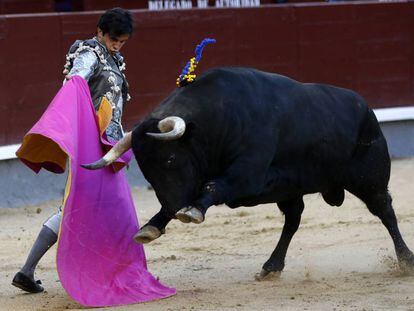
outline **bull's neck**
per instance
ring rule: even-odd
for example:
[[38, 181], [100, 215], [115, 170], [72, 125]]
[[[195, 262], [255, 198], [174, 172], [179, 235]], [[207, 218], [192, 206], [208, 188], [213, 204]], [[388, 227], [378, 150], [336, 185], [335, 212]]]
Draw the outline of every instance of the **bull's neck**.
[[[200, 163], [200, 168], [205, 174], [208, 179], [215, 177], [228, 165], [227, 153], [229, 142], [226, 136], [227, 132], [226, 126], [220, 123], [220, 118], [217, 118], [212, 125], [211, 122], [198, 123], [197, 132], [194, 136], [194, 145], [195, 153], [198, 157], [197, 161]], [[208, 117], [203, 120], [213, 120]]]

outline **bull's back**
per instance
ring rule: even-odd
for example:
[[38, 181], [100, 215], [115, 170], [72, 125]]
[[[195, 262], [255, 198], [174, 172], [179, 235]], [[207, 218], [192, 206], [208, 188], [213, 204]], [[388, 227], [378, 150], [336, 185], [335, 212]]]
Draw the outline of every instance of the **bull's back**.
[[269, 145], [274, 144], [274, 156], [270, 171], [275, 169], [278, 176], [283, 176], [287, 185], [286, 192], [291, 185], [306, 192], [318, 192], [322, 189], [328, 188], [336, 182], [340, 183], [348, 172], [349, 165], [358, 160], [353, 158], [363, 142], [382, 140], [381, 144], [385, 144], [382, 134], [375, 116], [361, 96], [351, 90], [328, 85], [312, 83], [302, 83], [280, 75], [253, 71], [257, 78], [252, 80], [254, 92], [254, 97], [259, 99], [252, 105], [258, 105], [265, 113], [266, 122], [259, 118], [260, 125], [268, 132], [267, 127], [272, 127], [272, 136], [267, 139]]
[[[173, 96], [181, 96], [181, 100], [176, 100], [174, 105], [186, 105], [188, 109], [173, 109], [190, 111], [198, 123], [205, 123], [201, 128], [207, 128], [217, 137], [216, 141], [223, 141], [221, 145], [233, 150], [243, 144], [258, 142], [264, 139], [275, 154], [274, 162], [282, 163], [296, 160], [304, 163], [337, 161], [338, 162], [349, 160], [358, 142], [361, 130], [370, 110], [361, 96], [350, 90], [328, 85], [313, 83], [302, 83], [282, 75], [260, 71], [255, 69], [239, 67], [225, 67], [208, 70], [190, 85], [177, 91]], [[215, 120], [216, 129], [209, 128], [209, 120]], [[380, 135], [378, 131], [369, 135]]]
[[[200, 83], [204, 88], [199, 95], [208, 95], [209, 107], [217, 106], [213, 109], [221, 111], [226, 108], [233, 114], [243, 115], [247, 112], [254, 115], [257, 122], [265, 126], [270, 123], [263, 124], [263, 120], [284, 122], [287, 118], [291, 122], [296, 120], [301, 124], [312, 118], [316, 127], [321, 122], [329, 122], [334, 119], [338, 122], [347, 122], [350, 127], [353, 120], [360, 123], [367, 111], [367, 106], [361, 96], [350, 90], [328, 85], [313, 83], [302, 83], [288, 77], [278, 74], [265, 72], [250, 68], [236, 67], [210, 69], [193, 84]], [[254, 118], [245, 117], [246, 122]]]
[[[330, 149], [335, 149], [340, 152], [343, 156], [349, 156], [352, 151], [352, 146], [357, 143], [360, 130], [368, 112], [368, 108], [362, 98], [355, 93], [348, 90], [326, 85], [314, 84], [303, 84], [299, 83], [296, 87], [286, 94], [281, 97], [275, 94], [275, 99], [278, 112], [276, 116], [276, 122], [279, 122], [278, 126], [283, 123], [282, 128], [279, 128], [282, 134], [279, 138], [279, 143], [285, 146], [291, 153], [294, 150], [308, 152], [315, 147], [321, 147], [326, 146]], [[318, 153], [319, 157], [325, 154]]]

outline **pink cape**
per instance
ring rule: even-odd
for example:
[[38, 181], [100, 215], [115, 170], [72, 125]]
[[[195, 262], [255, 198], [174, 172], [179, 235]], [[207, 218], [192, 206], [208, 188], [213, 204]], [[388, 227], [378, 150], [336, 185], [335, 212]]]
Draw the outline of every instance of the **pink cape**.
[[[115, 173], [113, 167], [95, 171], [84, 170], [80, 164], [93, 162], [103, 156], [105, 141], [100, 137], [97, 117], [94, 110], [88, 86], [85, 80], [75, 76], [62, 87], [46, 111], [25, 137], [22, 146], [16, 153], [24, 163], [37, 172], [43, 167], [53, 172], [62, 173], [65, 169], [65, 160], [69, 158], [70, 169], [60, 230], [57, 253], [57, 268], [62, 285], [70, 296], [84, 306], [100, 307], [136, 303], [167, 297], [175, 294], [175, 289], [164, 286], [148, 272], [143, 246], [135, 243], [132, 239], [139, 227], [136, 213], [128, 184], [123, 169]], [[131, 151], [119, 162], [126, 164], [131, 157]]]

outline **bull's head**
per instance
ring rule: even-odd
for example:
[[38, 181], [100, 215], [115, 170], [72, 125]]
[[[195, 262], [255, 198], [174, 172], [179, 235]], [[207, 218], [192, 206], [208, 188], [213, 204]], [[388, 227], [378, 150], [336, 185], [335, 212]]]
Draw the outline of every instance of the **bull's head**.
[[[177, 139], [183, 135], [185, 131], [186, 126], [185, 122], [182, 118], [173, 116], [172, 117], [168, 117], [162, 120], [158, 123], [158, 127], [161, 133], [153, 133], [149, 132], [145, 134], [152, 137], [161, 140], [172, 140]], [[92, 163], [88, 164], [82, 164], [81, 166], [87, 169], [93, 170], [102, 168], [111, 164], [117, 160], [120, 156], [132, 147], [132, 132], [128, 132], [104, 157]]]
[[171, 116], [159, 121], [154, 119], [147, 120], [138, 125], [133, 131], [128, 133], [101, 159], [91, 164], [83, 165], [82, 166], [89, 169], [97, 169], [111, 164], [132, 146], [137, 161], [143, 174], [153, 187], [161, 204], [172, 217], [179, 210], [184, 207], [191, 205], [192, 201], [196, 198], [202, 185], [201, 170], [202, 164], [197, 156], [200, 146], [192, 137], [192, 126], [186, 126], [186, 122], [181, 117]]

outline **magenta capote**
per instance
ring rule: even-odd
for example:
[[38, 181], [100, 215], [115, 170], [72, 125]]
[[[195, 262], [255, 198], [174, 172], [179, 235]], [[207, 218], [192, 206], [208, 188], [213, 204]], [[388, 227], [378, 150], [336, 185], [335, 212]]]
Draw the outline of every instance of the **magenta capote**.
[[[104, 138], [100, 137], [97, 117], [94, 110], [88, 86], [85, 80], [75, 76], [61, 88], [41, 118], [26, 135], [18, 154], [26, 164], [36, 172], [43, 168], [47, 169], [53, 166], [53, 153], [49, 162], [36, 163], [25, 157], [25, 153], [33, 148], [43, 148], [39, 143], [45, 140], [27, 139], [31, 136], [40, 135], [49, 139], [56, 144], [68, 155], [70, 175], [68, 191], [64, 206], [57, 251], [57, 267], [61, 283], [70, 296], [84, 306], [96, 307], [129, 304], [164, 298], [175, 294], [175, 289], [163, 285], [148, 271], [143, 246], [134, 242], [132, 238], [138, 229], [139, 225], [129, 186], [123, 169], [117, 172], [111, 167], [95, 171], [91, 171], [81, 168], [80, 163], [88, 163], [104, 155], [102, 144], [109, 144]], [[127, 152], [118, 161], [125, 164], [131, 159], [131, 153]]]

